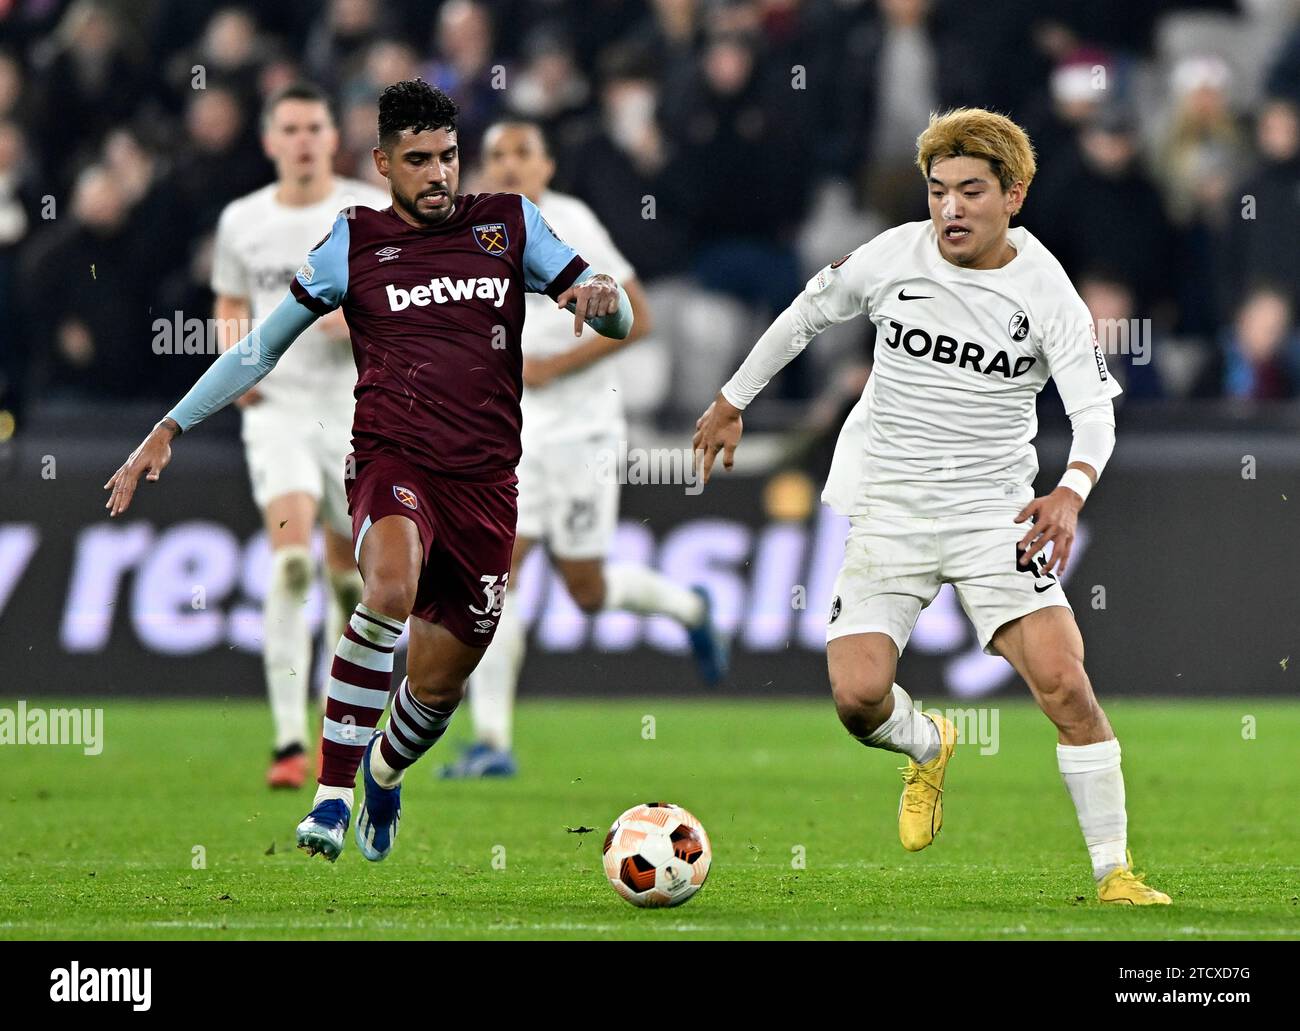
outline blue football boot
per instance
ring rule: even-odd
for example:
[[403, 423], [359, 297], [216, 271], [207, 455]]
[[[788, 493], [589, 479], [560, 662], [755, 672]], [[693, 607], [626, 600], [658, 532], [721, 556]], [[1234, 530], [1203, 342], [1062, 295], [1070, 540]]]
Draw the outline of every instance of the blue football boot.
[[704, 618], [698, 626], [686, 628], [692, 650], [700, 677], [710, 687], [716, 686], [725, 678], [729, 665], [729, 650], [727, 642], [715, 625], [713, 619], [713, 604], [711, 596], [704, 586], [696, 585], [691, 588], [704, 602]]
[[367, 745], [361, 763], [364, 786], [364, 794], [355, 827], [355, 840], [364, 857], [371, 862], [381, 862], [391, 853], [398, 830], [401, 808], [401, 784], [391, 788], [380, 787], [371, 774], [371, 756], [383, 732], [376, 730]]
[[330, 862], [335, 862], [343, 849], [350, 820], [350, 810], [346, 803], [339, 799], [328, 799], [315, 806], [297, 827], [297, 847], [307, 852], [310, 857], [320, 853]]

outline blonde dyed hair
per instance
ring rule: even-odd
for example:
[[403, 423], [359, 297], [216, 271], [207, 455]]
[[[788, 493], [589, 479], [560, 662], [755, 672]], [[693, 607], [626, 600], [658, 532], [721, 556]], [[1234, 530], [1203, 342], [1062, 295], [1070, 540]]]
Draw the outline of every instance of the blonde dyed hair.
[[940, 114], [932, 113], [927, 128], [917, 137], [917, 164], [923, 176], [929, 178], [932, 164], [936, 159], [965, 156], [987, 160], [1005, 193], [1017, 181], [1022, 183], [1026, 193], [1036, 171], [1036, 160], [1033, 147], [1025, 131], [1008, 117], [988, 110], [976, 108], [956, 108]]

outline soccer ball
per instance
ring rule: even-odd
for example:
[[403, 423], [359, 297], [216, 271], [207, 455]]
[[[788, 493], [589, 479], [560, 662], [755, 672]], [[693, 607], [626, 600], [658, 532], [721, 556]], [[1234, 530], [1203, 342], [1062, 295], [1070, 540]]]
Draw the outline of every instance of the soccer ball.
[[709, 872], [712, 854], [709, 839], [699, 820], [686, 810], [672, 803], [650, 802], [629, 808], [611, 826], [604, 843], [604, 869], [611, 885], [622, 898], [637, 907], [666, 907], [680, 905], [692, 897], [704, 883]]

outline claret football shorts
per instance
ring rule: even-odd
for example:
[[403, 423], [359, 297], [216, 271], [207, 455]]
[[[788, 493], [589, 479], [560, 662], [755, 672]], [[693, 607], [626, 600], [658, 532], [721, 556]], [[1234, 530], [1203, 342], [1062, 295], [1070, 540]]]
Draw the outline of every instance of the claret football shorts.
[[851, 518], [843, 563], [834, 585], [826, 640], [875, 631], [890, 635], [901, 656], [922, 609], [932, 601], [944, 583], [952, 584], [985, 652], [996, 655], [990, 644], [997, 630], [1010, 621], [1049, 606], [1071, 607], [1056, 574], [1045, 572], [1043, 553], [1037, 554], [1030, 568], [1018, 565], [1018, 545], [1029, 524], [1013, 522], [1017, 512], [977, 512], [933, 518], [870, 510]]
[[494, 636], [506, 590], [515, 535], [517, 492], [515, 473], [509, 470], [496, 482], [471, 482], [437, 475], [400, 456], [385, 454], [370, 456], [355, 455], [355, 476], [346, 483], [357, 561], [368, 528], [386, 516], [400, 515], [413, 521], [419, 532], [423, 556], [423, 565], [412, 615], [431, 623], [439, 623], [470, 647], [486, 647]]

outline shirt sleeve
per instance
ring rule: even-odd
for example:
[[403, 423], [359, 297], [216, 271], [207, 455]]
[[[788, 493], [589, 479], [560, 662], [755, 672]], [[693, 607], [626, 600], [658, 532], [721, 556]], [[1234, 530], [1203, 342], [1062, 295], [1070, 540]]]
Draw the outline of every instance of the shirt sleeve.
[[1097, 339], [1091, 314], [1080, 297], [1072, 291], [1072, 295], [1044, 325], [1041, 345], [1046, 363], [1064, 404], [1067, 415], [1072, 415], [1082, 409], [1113, 398], [1122, 392], [1121, 387], [1109, 374], [1104, 355]]
[[336, 218], [330, 233], [312, 249], [303, 265], [290, 283], [291, 294], [300, 304], [318, 316], [323, 316], [338, 308], [347, 294], [349, 269], [348, 260], [350, 245], [350, 222], [346, 212], [341, 212]]
[[268, 374], [291, 344], [318, 316], [286, 294], [277, 307], [245, 337], [218, 357], [168, 415], [177, 422], [184, 433], [243, 394]]
[[814, 336], [833, 325], [848, 321], [866, 310], [865, 282], [870, 260], [869, 243], [818, 271], [785, 311], [778, 316], [760, 338], [735, 374], [721, 389], [722, 395], [734, 406], [743, 411], [773, 377], [800, 353]]
[[866, 285], [872, 257], [870, 252], [875, 241], [871, 241], [823, 268], [809, 280], [800, 296], [811, 322], [819, 333], [830, 326], [848, 321], [867, 310]]
[[249, 299], [251, 295], [246, 267], [235, 246], [232, 206], [227, 206], [220, 217], [216, 232], [213, 251], [213, 261], [210, 284], [213, 293], [220, 296]]
[[521, 197], [525, 229], [523, 260], [526, 290], [543, 294], [555, 299], [571, 286], [588, 264], [576, 251], [560, 238], [542, 216], [540, 210], [527, 197]]

